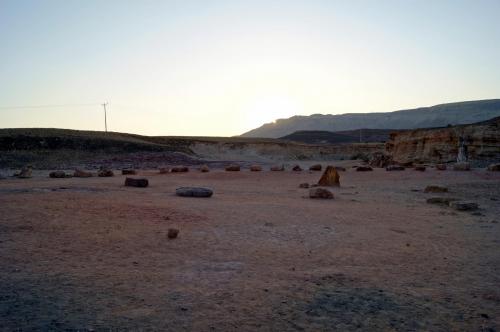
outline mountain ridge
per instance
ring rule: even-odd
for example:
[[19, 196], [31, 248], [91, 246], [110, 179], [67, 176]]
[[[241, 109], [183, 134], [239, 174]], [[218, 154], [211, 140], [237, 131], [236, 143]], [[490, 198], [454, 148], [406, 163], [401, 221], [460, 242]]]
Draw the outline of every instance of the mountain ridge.
[[422, 107], [411, 109], [406, 109], [389, 112], [330, 114], [315, 114], [307, 116], [298, 115], [285, 119], [279, 119], [274, 122], [265, 124], [260, 127], [242, 134], [241, 137], [261, 137], [276, 138], [285, 136], [297, 131], [312, 130], [335, 132], [362, 129], [384, 129], [391, 128], [395, 130], [440, 127], [473, 123], [483, 121], [500, 116], [500, 99], [488, 99], [484, 100], [478, 100], [440, 104], [428, 107]]

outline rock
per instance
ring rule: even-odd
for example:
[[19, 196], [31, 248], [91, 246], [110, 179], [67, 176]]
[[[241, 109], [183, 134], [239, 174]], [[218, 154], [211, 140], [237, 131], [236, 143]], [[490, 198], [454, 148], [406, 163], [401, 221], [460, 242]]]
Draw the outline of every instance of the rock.
[[225, 169], [227, 171], [240, 171], [240, 166], [235, 164], [231, 164], [233, 165], [226, 166]]
[[345, 172], [346, 170], [346, 168], [341, 166], [334, 166], [337, 171], [340, 171]]
[[284, 171], [285, 169], [284, 165], [280, 165], [282, 166], [273, 166], [269, 169], [272, 171]]
[[313, 199], [333, 199], [334, 197], [333, 193], [330, 191], [326, 189], [322, 188], [311, 188], [309, 192], [309, 197]]
[[424, 165], [417, 165], [413, 168], [417, 171], [426, 171], [426, 166]]
[[338, 173], [335, 168], [335, 167], [331, 166], [327, 166], [323, 174], [318, 182], [318, 185], [323, 186], [340, 186], [340, 177]]
[[148, 179], [142, 178], [131, 178], [127, 177], [125, 180], [125, 186], [138, 187], [139, 187], [143, 188], [148, 186], [148, 183], [149, 185]]
[[162, 174], [166, 174], [170, 172], [170, 168], [166, 167], [163, 167], [159, 168], [159, 173]]
[[85, 171], [78, 169], [77, 168], [74, 172], [73, 176], [75, 177], [82, 178], [86, 178], [91, 177], [94, 175], [90, 172]]
[[67, 174], [63, 171], [52, 171], [54, 172], [50, 172], [49, 175], [50, 178], [62, 178], [71, 177], [71, 175]]
[[369, 165], [373, 167], [377, 167], [381, 168], [386, 167], [392, 162], [392, 157], [382, 152], [376, 152], [372, 154], [372, 156], [369, 161]]
[[477, 203], [465, 201], [452, 201], [448, 203], [450, 207], [456, 210], [463, 211], [470, 211], [477, 210], [479, 207]]
[[372, 167], [368, 166], [358, 166], [356, 169], [356, 171], [361, 172], [369, 171], [373, 171]]
[[310, 172], [311, 171], [321, 171], [322, 169], [322, 165], [320, 164], [316, 164], [309, 167]]
[[295, 165], [294, 167], [293, 165], [292, 171], [294, 171], [298, 172], [303, 170], [299, 165]]
[[386, 167], [386, 171], [404, 171], [405, 169], [405, 167], [398, 165], [390, 165]]
[[448, 188], [441, 186], [433, 185], [429, 185], [431, 186], [427, 186], [424, 190], [425, 193], [441, 193], [448, 192]]
[[179, 230], [174, 228], [169, 228], [168, 231], [167, 236], [169, 239], [173, 239], [177, 238], [178, 234], [179, 234]]
[[470, 168], [470, 163], [466, 162], [461, 162], [453, 165], [453, 170], [456, 171], [470, 171], [471, 167]]
[[432, 204], [448, 205], [453, 201], [457, 201], [457, 199], [456, 198], [442, 197], [431, 197], [433, 198], [428, 198], [426, 201], [427, 203]]
[[299, 186], [299, 188], [306, 188], [306, 189], [310, 187], [308, 183], [301, 183]]
[[189, 168], [185, 166], [176, 166], [175, 168], [174, 166], [171, 170], [172, 173], [176, 173], [189, 172]]
[[488, 166], [487, 170], [490, 171], [496, 171], [496, 172], [500, 171], [500, 163], [496, 164], [492, 164]]
[[176, 189], [176, 195], [184, 197], [210, 197], [213, 195], [213, 191], [211, 189], [198, 187], [182, 187]]
[[198, 169], [202, 172], [209, 172], [210, 170], [208, 166], [209, 165], [203, 165]]
[[31, 178], [32, 176], [32, 166], [31, 166], [27, 165], [29, 166], [25, 166], [20, 170], [21, 171], [13, 176], [17, 176], [19, 178]]
[[445, 164], [436, 164], [436, 169], [442, 171], [447, 170], [447, 165]]
[[466, 125], [437, 128], [406, 130], [394, 132], [390, 135], [390, 139], [386, 143], [386, 151], [398, 164], [415, 163], [417, 159], [422, 163], [435, 163], [433, 164], [453, 162], [457, 160], [457, 155], [460, 144], [460, 137], [465, 138], [467, 146], [467, 153], [469, 160], [486, 160], [499, 157], [500, 130], [498, 129], [500, 125], [500, 117], [496, 116], [490, 120]]
[[114, 172], [112, 170], [104, 168], [101, 168], [98, 172], [98, 176], [101, 177], [112, 177], [114, 176]]
[[251, 171], [256, 172], [262, 171], [262, 167], [259, 165], [252, 165], [250, 168]]
[[122, 169], [122, 175], [135, 175], [137, 174], [136, 170], [132, 169]]

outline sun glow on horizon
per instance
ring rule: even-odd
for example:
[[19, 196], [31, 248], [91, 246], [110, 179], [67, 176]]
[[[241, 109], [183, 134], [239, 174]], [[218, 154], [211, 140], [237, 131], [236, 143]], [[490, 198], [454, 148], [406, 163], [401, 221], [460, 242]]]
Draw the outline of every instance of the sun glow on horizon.
[[[379, 112], [465, 100], [498, 98], [500, 94], [500, 22], [497, 18], [500, 7], [499, 1], [472, 2], [436, 1], [270, 1], [129, 1], [28, 1], [4, 1], [0, 13], [0, 83], [0, 127], [49, 127], [88, 130], [103, 130], [102, 102], [109, 102], [107, 127], [115, 131], [152, 135], [226, 136], [239, 135], [267, 123], [297, 115]], [[79, 104], [91, 102], [96, 105], [87, 107], [8, 109], [9, 105], [30, 105]]]

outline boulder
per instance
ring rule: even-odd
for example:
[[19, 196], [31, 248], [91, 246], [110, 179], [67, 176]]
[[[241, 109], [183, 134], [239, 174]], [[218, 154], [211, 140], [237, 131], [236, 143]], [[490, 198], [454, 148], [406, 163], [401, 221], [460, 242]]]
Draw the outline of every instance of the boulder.
[[447, 169], [447, 165], [445, 164], [436, 164], [436, 169], [442, 171], [446, 170]]
[[90, 172], [85, 171], [78, 169], [76, 169], [73, 174], [74, 177], [82, 178], [86, 178], [91, 177], [94, 175]]
[[98, 174], [99, 177], [112, 177], [114, 176], [114, 172], [112, 170], [104, 168], [100, 168], [102, 169], [99, 169]]
[[227, 171], [240, 171], [240, 166], [236, 164], [232, 164], [225, 167], [226, 172]]
[[341, 166], [334, 166], [337, 171], [340, 171], [345, 172], [346, 170], [346, 168]]
[[202, 172], [209, 172], [210, 170], [208, 166], [209, 165], [204, 165], [200, 166], [199, 170]]
[[122, 175], [135, 175], [137, 174], [136, 170], [132, 169], [122, 169]]
[[277, 165], [275, 166], [273, 166], [269, 169], [272, 171], [284, 171], [285, 169], [284, 165], [277, 166]]
[[262, 171], [262, 167], [259, 165], [252, 165], [250, 168], [250, 170], [254, 172], [258, 172]]
[[441, 186], [433, 185], [429, 185], [431, 186], [427, 186], [424, 190], [425, 193], [441, 193], [448, 192], [448, 188]]
[[500, 163], [496, 164], [492, 164], [488, 166], [487, 170], [489, 171], [493, 171], [497, 172], [500, 171]]
[[422, 171], [420, 172], [426, 171], [426, 166], [424, 165], [417, 165], [413, 168], [417, 171]]
[[54, 171], [49, 173], [49, 177], [52, 178], [63, 178], [70, 177], [72, 176], [68, 175], [63, 171], [59, 171], [61, 170], [57, 171]]
[[372, 167], [368, 166], [358, 166], [357, 168], [356, 166], [356, 171], [361, 172], [369, 171], [373, 171]]
[[450, 207], [456, 210], [463, 211], [468, 211], [477, 210], [479, 207], [477, 203], [465, 201], [452, 201], [448, 203]]
[[211, 189], [199, 187], [181, 187], [176, 189], [176, 195], [184, 197], [210, 197], [213, 195], [213, 191]]
[[405, 167], [404, 166], [396, 165], [390, 165], [386, 167], [386, 171], [404, 171], [405, 169]]
[[330, 191], [326, 189], [322, 188], [311, 188], [309, 192], [309, 197], [313, 199], [333, 199], [334, 197], [333, 193]]
[[471, 168], [470, 163], [466, 162], [460, 162], [453, 165], [453, 170], [456, 171], [470, 171]]
[[189, 172], [189, 168], [185, 166], [176, 166], [175, 168], [174, 166], [171, 170], [172, 173], [176, 173]]
[[323, 186], [340, 186], [340, 177], [335, 167], [331, 166], [327, 166], [323, 174], [318, 182], [318, 185]]
[[310, 187], [308, 183], [301, 183], [299, 186], [299, 188], [306, 188], [306, 189]]
[[170, 172], [170, 168], [166, 167], [163, 167], [159, 168], [159, 173], [162, 174], [166, 174]]
[[178, 234], [179, 234], [179, 230], [174, 228], [169, 228], [168, 231], [167, 236], [169, 239], [173, 239], [177, 238]]
[[322, 165], [320, 164], [316, 164], [309, 167], [310, 172], [311, 171], [321, 171], [322, 169]]
[[148, 179], [142, 178], [131, 178], [127, 177], [125, 180], [125, 186], [135, 187], [139, 187], [143, 188], [148, 186], [149, 182], [148, 183]]
[[15, 174], [14, 176], [16, 176], [19, 178], [31, 178], [32, 176], [32, 166], [31, 166], [27, 165], [29, 166], [24, 166], [20, 171], [20, 172]]
[[298, 172], [304, 170], [298, 165], [294, 165], [292, 169], [292, 171], [294, 171]]

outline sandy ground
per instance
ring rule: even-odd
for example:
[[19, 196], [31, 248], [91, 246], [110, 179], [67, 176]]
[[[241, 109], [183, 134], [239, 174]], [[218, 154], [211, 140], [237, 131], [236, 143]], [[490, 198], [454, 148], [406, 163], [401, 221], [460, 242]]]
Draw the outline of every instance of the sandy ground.
[[[318, 181], [320, 173], [267, 172], [255, 173], [247, 171], [174, 174], [161, 175], [145, 171], [140, 174], [150, 179], [150, 187], [144, 189], [123, 187], [125, 177], [52, 179], [40, 174], [31, 179], [0, 180], [0, 330], [51, 330], [272, 331], [378, 331], [500, 331], [500, 174], [478, 170], [462, 172], [428, 170], [422, 173], [416, 171], [390, 172], [380, 169], [363, 173], [349, 169], [341, 174], [342, 187], [334, 189], [335, 200], [312, 200], [306, 197], [308, 190], [297, 188], [300, 183]], [[425, 203], [425, 199], [434, 196], [465, 198], [480, 203], [479, 212], [461, 212]], [[182, 198], [174, 195], [175, 187], [192, 185], [211, 187], [215, 193], [212, 198]], [[447, 185], [450, 194], [425, 194], [422, 189], [431, 184]], [[180, 228], [179, 238], [172, 240], [167, 239], [167, 228]]]

